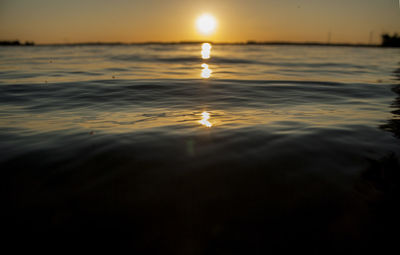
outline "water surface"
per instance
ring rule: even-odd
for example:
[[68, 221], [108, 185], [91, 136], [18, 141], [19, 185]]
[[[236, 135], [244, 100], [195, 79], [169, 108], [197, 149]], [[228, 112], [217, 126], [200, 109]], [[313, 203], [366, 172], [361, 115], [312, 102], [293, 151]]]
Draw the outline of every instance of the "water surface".
[[397, 227], [396, 211], [392, 205], [398, 196], [399, 173], [398, 158], [400, 150], [398, 121], [399, 50], [375, 48], [237, 45], [212, 45], [211, 52], [205, 53], [210, 46], [190, 45], [72, 46], [0, 47], [0, 163], [7, 228], [11, 240], [40, 250], [70, 253], [75, 250], [146, 254], [263, 254], [272, 249], [283, 251], [307, 251], [319, 253], [369, 253], [391, 248], [395, 238], [388, 233]]

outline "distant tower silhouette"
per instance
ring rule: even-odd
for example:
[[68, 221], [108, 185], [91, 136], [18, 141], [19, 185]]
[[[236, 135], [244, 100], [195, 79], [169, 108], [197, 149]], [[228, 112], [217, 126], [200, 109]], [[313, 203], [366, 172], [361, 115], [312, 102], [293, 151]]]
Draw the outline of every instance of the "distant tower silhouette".
[[373, 40], [373, 36], [374, 32], [372, 31], [370, 31], [369, 38], [369, 45], [372, 45]]
[[331, 31], [328, 32], [327, 44], [330, 44], [331, 42]]

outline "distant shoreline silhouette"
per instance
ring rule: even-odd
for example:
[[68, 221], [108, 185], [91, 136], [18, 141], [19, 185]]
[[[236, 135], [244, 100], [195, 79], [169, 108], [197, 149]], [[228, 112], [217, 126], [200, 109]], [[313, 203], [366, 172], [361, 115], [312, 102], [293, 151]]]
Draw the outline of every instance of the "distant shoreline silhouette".
[[362, 44], [340, 43], [334, 43], [326, 44], [328, 43], [310, 42], [296, 42], [274, 41], [258, 41], [236, 42], [223, 42], [201, 41], [190, 41], [168, 42], [135, 42], [131, 43], [119, 42], [89, 42], [67, 43], [38, 44], [26, 44], [16, 43], [13, 41], [0, 41], [0, 46], [63, 46], [113, 46], [146, 45], [180, 45], [201, 44], [205, 42], [210, 43], [214, 45], [277, 45], [312, 46], [333, 46], [356, 47], [381, 47], [381, 45], [375, 44]]
[[385, 47], [400, 47], [400, 36], [396, 33], [392, 35], [392, 36], [388, 34], [383, 34], [382, 37], [382, 46]]
[[34, 46], [35, 44], [35, 43], [31, 41], [27, 41], [24, 43], [22, 43], [18, 40], [14, 40], [12, 41], [0, 41], [0, 46]]
[[126, 43], [124, 42], [87, 42], [65, 43], [39, 44], [29, 41], [21, 44], [19, 40], [5, 41], [0, 41], [0, 46], [92, 46], [135, 45], [172, 45], [183, 44], [181, 45], [190, 44], [201, 44], [205, 42], [210, 43], [214, 45], [283, 45], [306, 46], [317, 46], [350, 47], [400, 47], [400, 38], [397, 33], [392, 35], [386, 34], [381, 35], [382, 40], [381, 44], [347, 43], [333, 43], [311, 42], [299, 42], [277, 41], [261, 41], [249, 40], [245, 42], [223, 42], [201, 41], [183, 41], [161, 42], [157, 41], [137, 42]]

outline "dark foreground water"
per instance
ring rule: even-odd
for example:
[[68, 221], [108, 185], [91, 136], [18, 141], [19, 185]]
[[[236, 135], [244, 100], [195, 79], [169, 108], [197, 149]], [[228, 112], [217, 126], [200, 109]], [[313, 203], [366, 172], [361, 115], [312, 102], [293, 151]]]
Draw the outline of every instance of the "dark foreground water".
[[209, 60], [206, 52], [201, 53], [201, 45], [145, 45], [139, 46], [45, 47], [0, 47], [0, 178], [2, 193], [2, 209], [1, 228], [6, 237], [1, 240], [16, 252], [67, 254], [85, 253], [164, 254], [269, 254], [277, 251], [281, 253], [340, 254], [384, 253], [398, 248], [399, 215], [399, 164], [400, 148], [399, 49], [335, 47], [243, 46], [214, 45]]

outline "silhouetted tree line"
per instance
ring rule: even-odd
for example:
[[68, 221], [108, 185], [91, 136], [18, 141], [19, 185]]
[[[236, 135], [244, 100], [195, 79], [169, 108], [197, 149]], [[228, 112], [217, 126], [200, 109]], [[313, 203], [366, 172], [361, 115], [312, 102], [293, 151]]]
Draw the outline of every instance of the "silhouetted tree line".
[[17, 40], [14, 40], [16, 41], [0, 41], [0, 45], [3, 46], [21, 46], [25, 45], [26, 46], [33, 46], [34, 44], [34, 42], [27, 41], [23, 44], [19, 42], [21, 41]]
[[[400, 37], [396, 32], [392, 35], [386, 33], [381, 35], [382, 39], [382, 41], [381, 46], [386, 47], [400, 47]], [[32, 41], [26, 41], [25, 43], [21, 43], [18, 39], [13, 41], [0, 41], [0, 46], [32, 46], [36, 44]], [[278, 42], [264, 42], [248, 41], [248, 42], [244, 44], [289, 44], [310, 45], [327, 45], [323, 43], [300, 43]], [[349, 44], [335, 44], [338, 46], [346, 46]], [[98, 44], [103, 44], [101, 43], [90, 43], [95, 45]], [[197, 42], [192, 42], [195, 43], [199, 43]], [[115, 44], [119, 44], [121, 43], [117, 43]]]
[[382, 35], [382, 46], [387, 47], [400, 47], [400, 38], [398, 34], [396, 33], [392, 35], [392, 36], [386, 33]]

